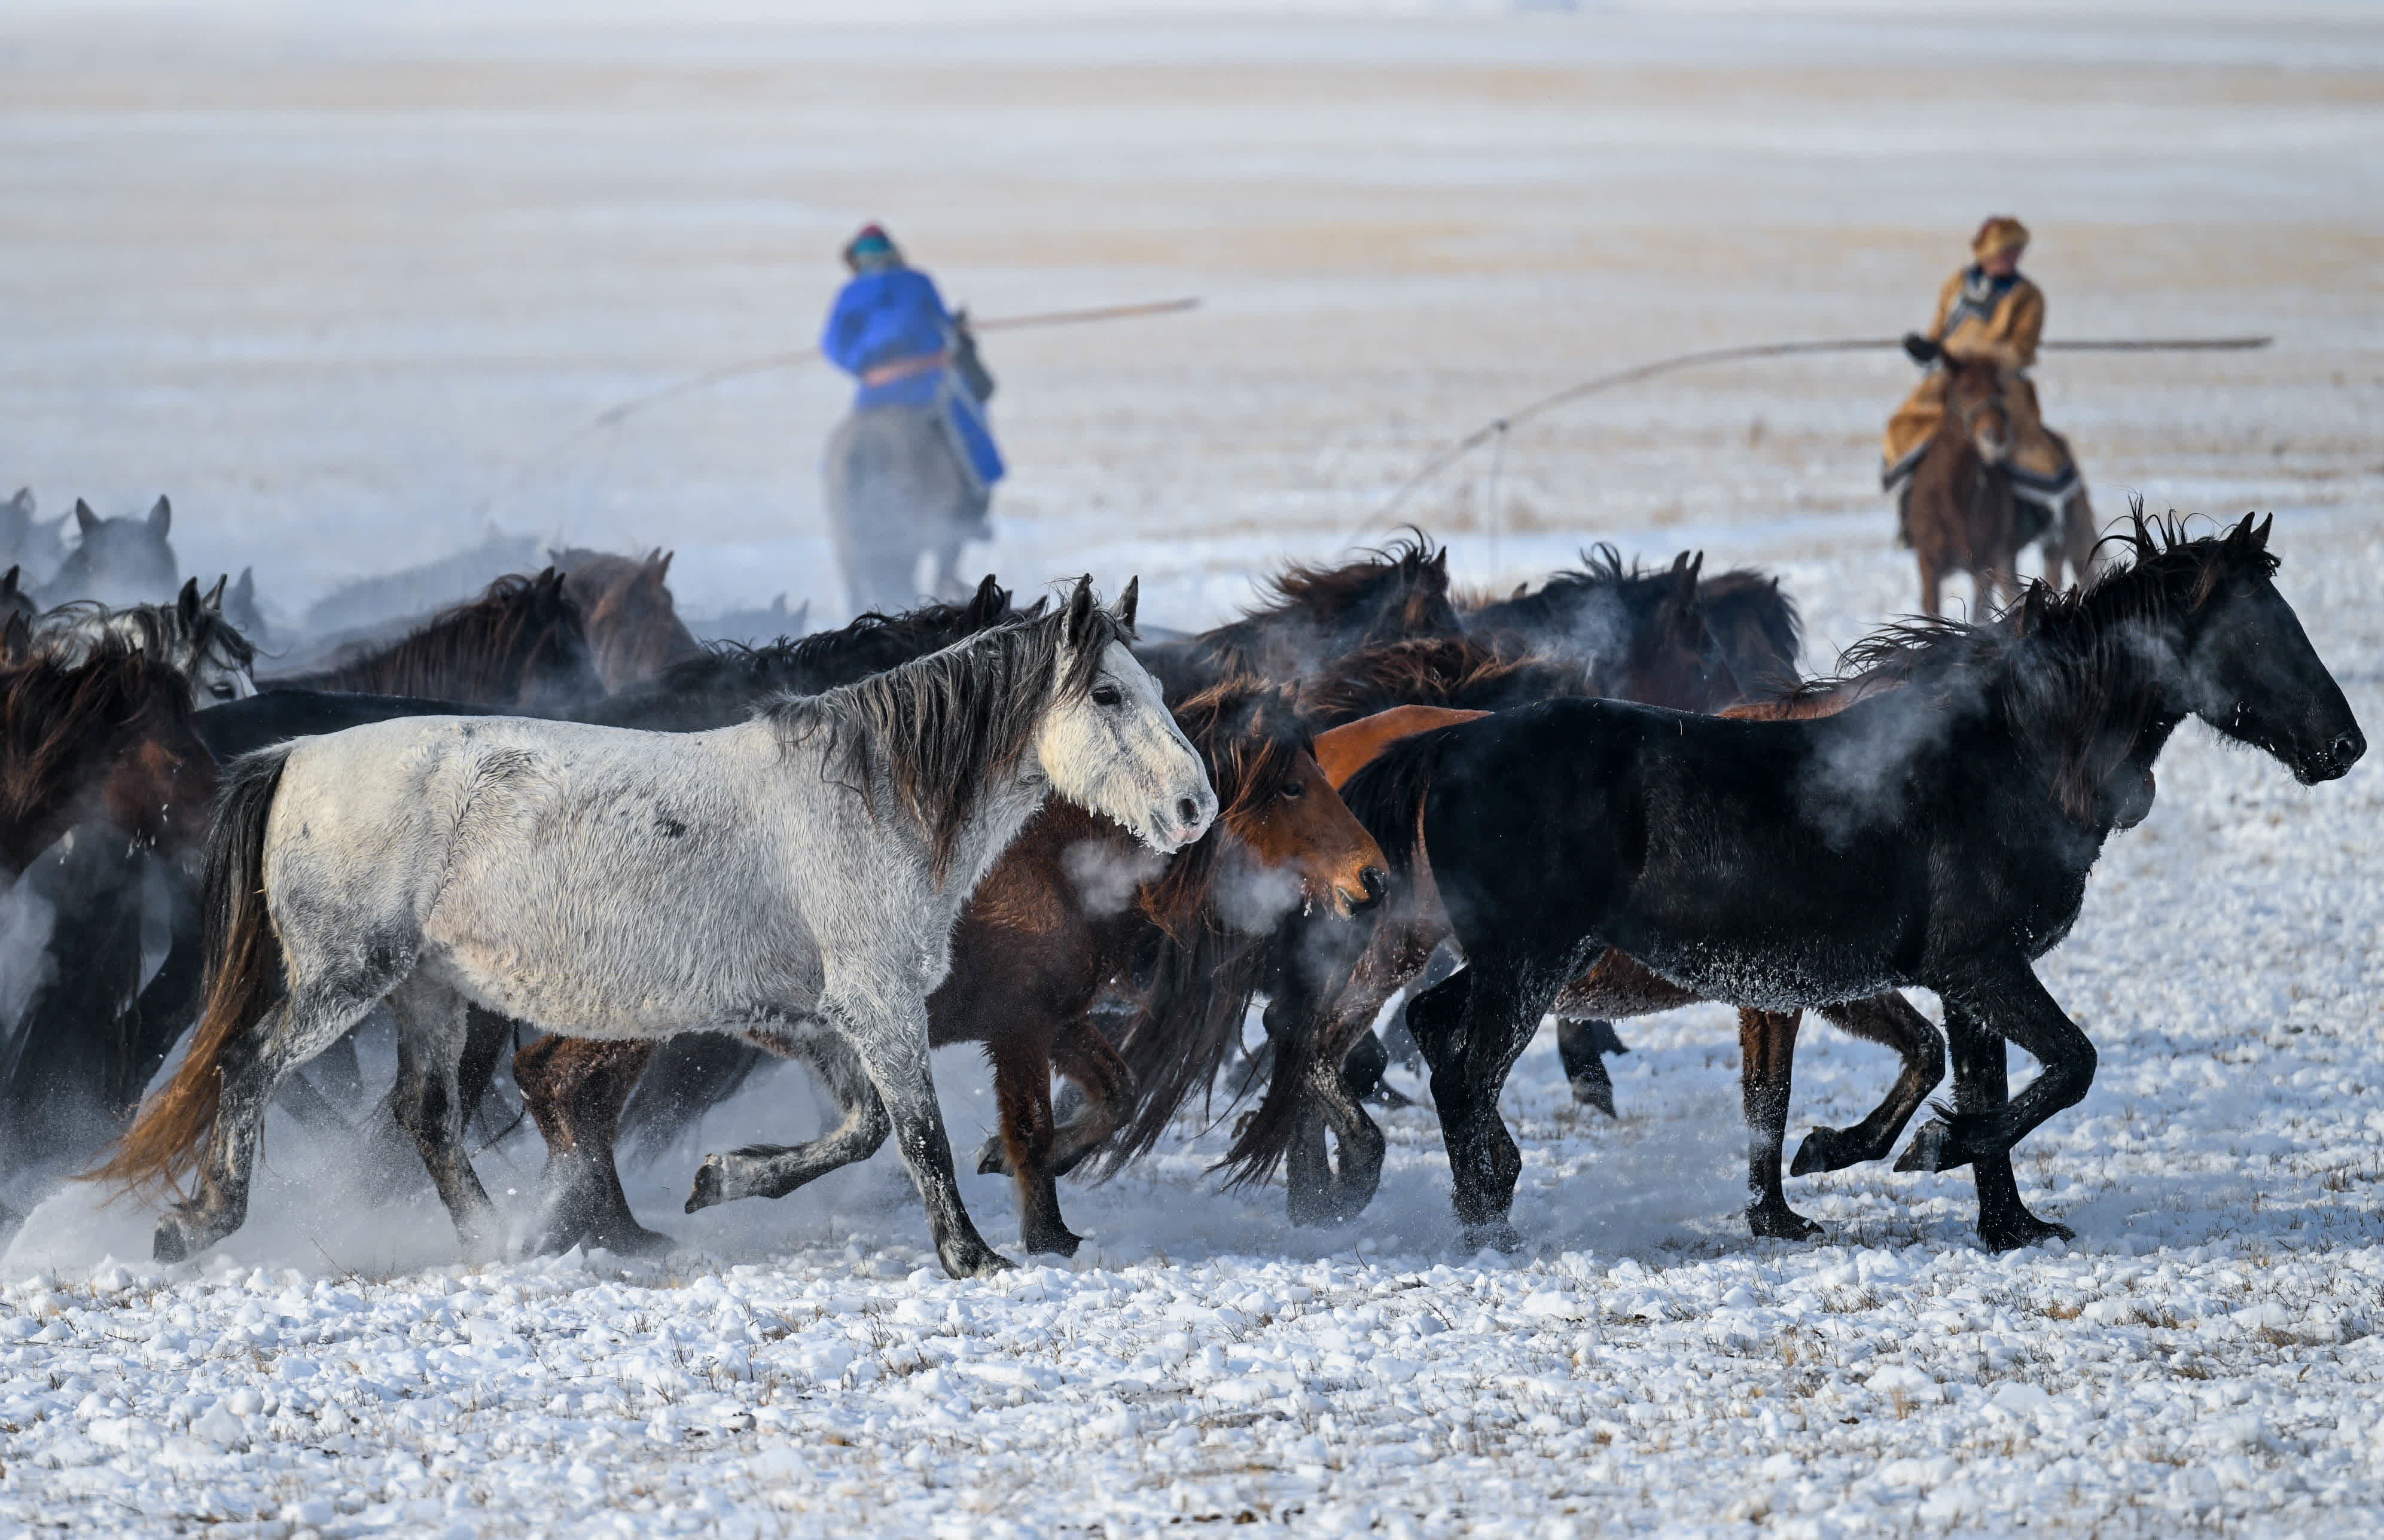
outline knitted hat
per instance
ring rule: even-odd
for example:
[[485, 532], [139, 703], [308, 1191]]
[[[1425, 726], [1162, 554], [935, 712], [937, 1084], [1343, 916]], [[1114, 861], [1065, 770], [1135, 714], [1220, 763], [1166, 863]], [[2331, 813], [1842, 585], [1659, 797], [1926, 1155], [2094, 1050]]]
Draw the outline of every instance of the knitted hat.
[[863, 227], [845, 246], [842, 255], [846, 265], [857, 273], [901, 265], [901, 255], [881, 225], [871, 223]]
[[2014, 217], [2000, 215], [1984, 219], [1973, 240], [1972, 248], [1975, 257], [1984, 260], [2003, 253], [2025, 247], [2030, 240], [2030, 230]]

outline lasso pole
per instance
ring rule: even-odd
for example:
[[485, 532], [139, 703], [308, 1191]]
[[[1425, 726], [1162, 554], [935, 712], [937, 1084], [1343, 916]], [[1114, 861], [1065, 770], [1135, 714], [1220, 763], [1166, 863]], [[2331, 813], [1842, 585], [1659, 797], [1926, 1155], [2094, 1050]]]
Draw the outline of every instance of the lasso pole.
[[[1700, 350], [1599, 376], [1543, 397], [1490, 422], [1434, 455], [1360, 527], [1360, 531], [1388, 519], [1419, 490], [1462, 457], [1493, 440], [1503, 440], [1509, 430], [1559, 406], [1590, 394], [1694, 366], [1793, 355], [1880, 351], [1903, 347], [1901, 337], [1813, 340]], [[2269, 346], [2274, 339], [2265, 336], [2159, 339], [2092, 339], [2047, 342], [2040, 345], [2043, 351], [2129, 353], [2167, 351], [2249, 351]]]

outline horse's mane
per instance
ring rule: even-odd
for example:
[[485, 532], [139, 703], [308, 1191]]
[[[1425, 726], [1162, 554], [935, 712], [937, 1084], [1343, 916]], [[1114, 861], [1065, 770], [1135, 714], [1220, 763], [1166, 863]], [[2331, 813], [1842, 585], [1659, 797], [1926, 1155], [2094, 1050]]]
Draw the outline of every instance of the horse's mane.
[[1223, 809], [1211, 834], [1173, 858], [1163, 875], [1141, 888], [1137, 904], [1157, 928], [1142, 960], [1151, 983], [1145, 1003], [1118, 1047], [1135, 1077], [1137, 1094], [1135, 1114], [1114, 1137], [1103, 1161], [1112, 1173], [1153, 1147], [1191, 1095], [1207, 1090], [1239, 1039], [1245, 1014], [1273, 949], [1271, 935], [1235, 928], [1221, 912], [1217, 887], [1230, 834], [1278, 792], [1297, 756], [1313, 751], [1310, 728], [1287, 689], [1246, 678], [1213, 686], [1174, 708], [1175, 718], [1202, 757]]
[[[935, 652], [821, 694], [781, 696], [763, 712], [790, 747], [825, 731], [830, 759], [840, 759], [857, 791], [886, 777], [899, 804], [912, 812], [929, 837], [931, 874], [939, 887], [987, 779], [1008, 771], [1027, 750], [1038, 724], [1053, 702], [1082, 698], [1090, 690], [1108, 643], [1130, 640], [1127, 628], [1080, 585], [1071, 602], [1057, 614], [1004, 623]], [[1064, 640], [1073, 646], [1066, 673], [1060, 673]]]
[[370, 643], [353, 644], [330, 664], [316, 671], [259, 681], [264, 689], [303, 689], [447, 699], [483, 704], [512, 704], [523, 687], [524, 648], [540, 627], [554, 626], [575, 636], [591, 684], [595, 679], [579, 610], [565, 590], [563, 576], [551, 566], [534, 578], [517, 574], [498, 577], [479, 597], [447, 608], [398, 641], [376, 648]]
[[1319, 727], [1338, 726], [1396, 706], [1414, 704], [1495, 711], [1541, 700], [1590, 694], [1593, 681], [1580, 664], [1505, 650], [1469, 637], [1411, 639], [1360, 650], [1329, 663], [1300, 686], [1299, 704]]
[[1262, 619], [1296, 609], [1322, 621], [1339, 617], [1388, 588], [1409, 586], [1420, 580], [1425, 567], [1439, 555], [1428, 536], [1412, 528], [1407, 536], [1362, 552], [1358, 558], [1332, 567], [1295, 563], [1263, 581], [1262, 592], [1270, 597], [1245, 612], [1245, 619]]
[[177, 604], [141, 603], [115, 608], [96, 601], [80, 600], [62, 604], [38, 616], [37, 648], [55, 637], [63, 641], [68, 634], [103, 636], [125, 630], [135, 634], [118, 640], [153, 658], [163, 660], [185, 640], [196, 658], [216, 653], [240, 668], [253, 667], [256, 647], [217, 610], [200, 606], [188, 623], [189, 635], [182, 638], [183, 615]]
[[[926, 655], [1016, 616], [1010, 593], [988, 574], [968, 602], [927, 605], [898, 615], [866, 612], [842, 627], [791, 640], [783, 637], [761, 648], [726, 640], [707, 644], [701, 654], [675, 664], [654, 678], [615, 694], [585, 714], [583, 719], [606, 724], [641, 727], [717, 725], [716, 718], [779, 694], [809, 695], [838, 688]], [[1028, 615], [1041, 613], [1040, 600]]]
[[188, 681], [170, 665], [114, 636], [103, 637], [79, 663], [40, 652], [0, 663], [0, 824], [12, 846], [22, 837], [29, 824], [45, 816], [72, 794], [93, 756], [107, 752], [130, 730], [196, 743]]
[[2249, 516], [2224, 534], [2189, 538], [2177, 515], [2148, 520], [2139, 501], [2131, 510], [2130, 528], [2110, 539], [2126, 546], [2133, 559], [2067, 591], [2030, 579], [2013, 602], [1983, 623], [1922, 618], [1886, 627], [1844, 651], [1835, 677], [1807, 682], [1784, 699], [1792, 707], [1846, 690], [1868, 696], [1891, 688], [1917, 688], [1945, 702], [1968, 694], [1998, 710], [2021, 743], [2050, 764], [2053, 794], [2067, 813], [2080, 820], [2094, 817], [2105, 787], [2161, 711], [2164, 664], [2178, 639], [2171, 633], [2234, 576], [2272, 577], [2279, 560], [2254, 538]]

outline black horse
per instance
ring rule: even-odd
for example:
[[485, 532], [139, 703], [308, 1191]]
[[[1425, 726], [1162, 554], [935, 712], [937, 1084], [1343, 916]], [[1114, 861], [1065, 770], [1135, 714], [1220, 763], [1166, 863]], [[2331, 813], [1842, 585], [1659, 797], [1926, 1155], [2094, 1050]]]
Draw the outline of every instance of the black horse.
[[[1508, 1218], [1521, 1158], [1496, 1108], [1507, 1074], [1561, 987], [1608, 946], [1707, 998], [1769, 1011], [1820, 1007], [1918, 985], [1945, 1002], [1957, 1105], [1919, 1130], [1898, 1169], [1974, 1169], [1981, 1240], [1999, 1250], [2068, 1233], [2024, 1206], [2008, 1161], [2012, 1145], [2089, 1089], [2095, 1049], [2040, 984], [2030, 965], [2068, 934], [2105, 838], [2145, 813], [2154, 759], [2186, 715], [2273, 755], [2306, 785], [2341, 776], [2366, 749], [2350, 707], [2274, 584], [2267, 525], [2247, 517], [2222, 536], [2192, 540], [2137, 513], [2130, 565], [2066, 595], [2034, 584], [1994, 625], [1923, 624], [1889, 632], [1857, 651], [1871, 677], [1905, 683], [1819, 720], [1764, 722], [1701, 717], [1608, 702], [1558, 701], [1425, 734], [1394, 746], [1350, 781], [1345, 794], [1399, 865], [1412, 866], [1424, 850], [1468, 965], [1411, 1007], [1453, 1170], [1455, 1210], [1471, 1242], [1520, 1245]], [[2006, 1091], [2004, 1042], [2036, 1055], [2044, 1073], [2016, 1099]]]

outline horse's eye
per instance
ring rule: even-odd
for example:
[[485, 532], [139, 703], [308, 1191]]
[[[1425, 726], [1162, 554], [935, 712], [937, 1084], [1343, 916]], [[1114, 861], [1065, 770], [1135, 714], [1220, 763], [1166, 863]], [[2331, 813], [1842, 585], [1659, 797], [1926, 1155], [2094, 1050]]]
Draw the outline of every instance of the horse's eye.
[[1284, 801], [1296, 801], [1304, 797], [1306, 790], [1305, 785], [1298, 780], [1285, 783], [1280, 794]]
[[1096, 686], [1091, 692], [1091, 698], [1097, 705], [1107, 708], [1118, 706], [1123, 701], [1122, 691], [1114, 684], [1103, 683]]

